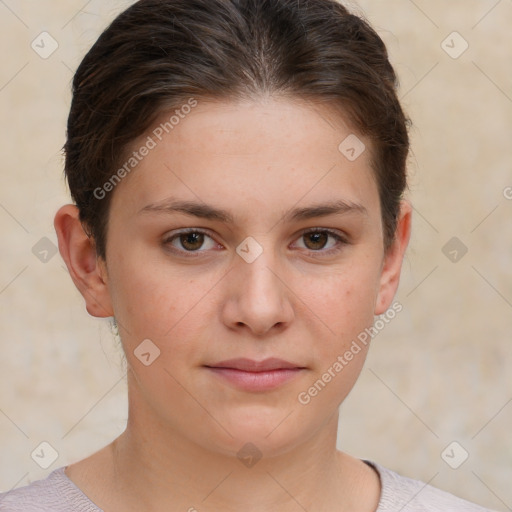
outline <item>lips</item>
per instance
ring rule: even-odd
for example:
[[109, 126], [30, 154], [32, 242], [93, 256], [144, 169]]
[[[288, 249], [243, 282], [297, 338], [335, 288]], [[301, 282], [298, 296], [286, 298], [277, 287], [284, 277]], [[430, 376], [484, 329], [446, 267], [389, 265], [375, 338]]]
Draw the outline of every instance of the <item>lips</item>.
[[207, 367], [214, 368], [229, 368], [249, 372], [262, 372], [283, 369], [292, 369], [296, 368], [298, 369], [305, 368], [300, 365], [276, 358], [268, 358], [260, 362], [245, 358], [238, 358], [219, 362], [211, 365], [206, 365]]
[[291, 362], [276, 358], [271, 358], [260, 361], [256, 361], [244, 358], [238, 358], [219, 362], [214, 364], [205, 366], [216, 378], [220, 378], [223, 382], [247, 392], [260, 392], [269, 391], [295, 378], [307, 368]]

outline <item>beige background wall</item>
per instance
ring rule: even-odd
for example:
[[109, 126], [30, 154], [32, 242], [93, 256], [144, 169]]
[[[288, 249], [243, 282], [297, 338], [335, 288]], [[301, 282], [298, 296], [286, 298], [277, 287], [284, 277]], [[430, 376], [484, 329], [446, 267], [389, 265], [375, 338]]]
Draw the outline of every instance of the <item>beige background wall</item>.
[[[361, 0], [356, 8], [365, 13], [387, 43], [401, 81], [403, 104], [414, 121], [410, 197], [415, 207], [414, 232], [397, 298], [405, 308], [376, 338], [359, 383], [341, 408], [339, 447], [359, 457], [375, 460], [393, 469], [499, 511], [512, 510], [512, 221], [512, 92], [512, 0]], [[1, 147], [0, 224], [1, 231], [0, 304], [1, 347], [0, 370], [0, 491], [20, 486], [97, 450], [123, 431], [127, 412], [121, 359], [106, 322], [89, 317], [55, 249], [53, 214], [68, 198], [63, 179], [60, 149], [63, 145], [72, 74], [87, 49], [114, 15], [131, 2], [90, 0], [4, 0], [0, 2], [0, 30], [3, 46], [0, 74]], [[58, 451], [58, 459], [45, 471], [29, 455], [45, 440]], [[56, 51], [44, 60], [31, 47], [31, 42], [45, 30], [59, 43]], [[445, 457], [455, 466], [465, 449], [470, 457], [457, 469], [450, 468], [440, 454], [453, 440], [461, 444]], [[38, 38], [41, 52], [51, 49], [51, 40]], [[442, 249], [453, 236], [457, 245]]]

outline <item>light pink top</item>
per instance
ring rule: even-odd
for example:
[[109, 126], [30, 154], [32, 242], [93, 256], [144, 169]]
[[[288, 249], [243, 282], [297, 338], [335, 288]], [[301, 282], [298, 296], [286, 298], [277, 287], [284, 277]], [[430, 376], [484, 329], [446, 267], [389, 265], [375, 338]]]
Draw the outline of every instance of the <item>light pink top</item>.
[[[401, 476], [394, 472], [375, 463], [365, 461], [377, 471], [380, 477], [382, 490], [377, 512], [493, 512], [488, 509], [468, 502], [424, 483]], [[36, 481], [26, 486], [12, 490], [6, 493], [0, 493], [0, 511], [5, 512], [104, 512], [99, 508], [65, 475], [64, 466], [54, 470], [46, 479]]]

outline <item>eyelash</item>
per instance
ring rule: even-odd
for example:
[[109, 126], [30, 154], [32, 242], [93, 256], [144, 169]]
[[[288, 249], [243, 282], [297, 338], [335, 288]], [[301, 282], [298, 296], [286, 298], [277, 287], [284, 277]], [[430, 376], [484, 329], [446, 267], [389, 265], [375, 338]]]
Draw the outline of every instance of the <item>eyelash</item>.
[[[337, 242], [337, 246], [327, 250], [320, 249], [320, 250], [309, 250], [307, 251], [316, 256], [319, 255], [323, 255], [328, 256], [336, 254], [342, 250], [349, 243], [346, 238], [341, 235], [337, 232], [327, 228], [311, 228], [304, 231], [300, 234], [299, 239], [311, 233], [326, 233], [334, 238]], [[170, 246], [171, 242], [183, 235], [192, 234], [202, 234], [207, 236], [213, 240], [213, 239], [208, 232], [200, 228], [190, 228], [174, 234], [164, 239], [163, 244], [165, 247]], [[186, 253], [187, 257], [199, 257], [204, 250], [189, 251], [184, 249], [182, 250], [173, 247], [169, 249], [173, 252], [181, 255]]]

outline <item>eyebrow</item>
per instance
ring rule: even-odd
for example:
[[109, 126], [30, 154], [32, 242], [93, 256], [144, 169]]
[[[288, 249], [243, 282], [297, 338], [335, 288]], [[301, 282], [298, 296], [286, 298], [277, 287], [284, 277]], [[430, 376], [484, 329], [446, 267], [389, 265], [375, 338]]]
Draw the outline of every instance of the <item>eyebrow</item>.
[[[184, 201], [171, 198], [168, 198], [161, 201], [147, 205], [140, 210], [138, 214], [153, 213], [164, 213], [168, 214], [179, 213], [204, 219], [220, 221], [229, 224], [235, 224], [235, 218], [233, 214], [227, 210], [214, 207], [205, 203], [192, 201]], [[364, 206], [350, 201], [340, 200], [326, 202], [305, 207], [300, 207], [292, 209], [285, 213], [282, 220], [286, 222], [298, 221], [331, 215], [353, 213], [367, 215], [368, 211]]]

